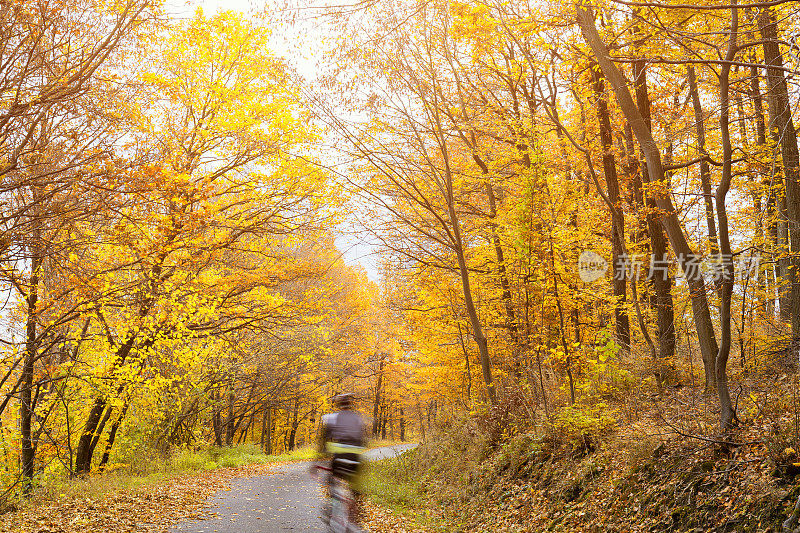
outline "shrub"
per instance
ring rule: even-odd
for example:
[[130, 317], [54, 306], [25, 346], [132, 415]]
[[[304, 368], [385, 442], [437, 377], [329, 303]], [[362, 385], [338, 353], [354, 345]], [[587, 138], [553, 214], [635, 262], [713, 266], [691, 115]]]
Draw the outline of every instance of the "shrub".
[[216, 467], [216, 463], [211, 460], [209, 456], [200, 452], [186, 449], [184, 449], [177, 452], [171, 459], [171, 463], [174, 469], [178, 471], [192, 471], [197, 470], [212, 469]]
[[614, 429], [616, 425], [615, 411], [602, 401], [590, 404], [578, 403], [564, 408], [554, 417], [553, 428], [555, 435], [559, 437], [562, 443], [570, 445], [576, 450], [585, 453], [593, 451], [600, 437]]
[[488, 447], [486, 451], [490, 452], [516, 436], [526, 432], [531, 428], [532, 418], [527, 399], [522, 389], [507, 389], [502, 396], [498, 398], [496, 404], [490, 407], [486, 413], [478, 416], [478, 424], [486, 433]]
[[619, 356], [620, 348], [613, 339], [609, 330], [606, 329], [600, 332], [597, 343], [591, 348], [591, 352], [587, 355], [582, 374], [576, 386], [582, 397], [587, 397], [610, 400], [619, 400], [633, 389], [635, 381], [631, 373], [623, 368]]

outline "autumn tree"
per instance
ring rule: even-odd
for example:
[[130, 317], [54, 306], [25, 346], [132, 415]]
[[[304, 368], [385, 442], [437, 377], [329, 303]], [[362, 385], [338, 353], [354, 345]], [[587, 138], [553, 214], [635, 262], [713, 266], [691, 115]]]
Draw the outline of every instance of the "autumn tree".
[[66, 326], [80, 315], [76, 306], [61, 306], [58, 302], [71, 295], [73, 287], [59, 285], [70, 276], [69, 258], [84, 244], [71, 233], [80, 220], [94, 219], [105, 192], [97, 185], [106, 166], [113, 166], [111, 145], [120, 137], [119, 132], [91, 102], [104, 91], [108, 101], [118, 96], [119, 86], [100, 77], [101, 72], [108, 73], [128, 43], [153, 15], [152, 3], [133, 1], [98, 7], [80, 1], [54, 10], [49, 2], [30, 1], [2, 5], [2, 39], [4, 51], [0, 94], [4, 103], [0, 119], [0, 131], [7, 148], [0, 170], [5, 182], [0, 192], [4, 213], [1, 219], [3, 238], [3, 276], [10, 288], [21, 300], [20, 319], [24, 329], [24, 348], [6, 371], [2, 384], [13, 378], [18, 364], [21, 371], [0, 406], [0, 416], [13, 398], [18, 396], [20, 405], [22, 472], [26, 492], [30, 487], [37, 447], [45, 425], [35, 415], [38, 404], [56, 388], [57, 381], [45, 380], [37, 371], [52, 357], [63, 340]]

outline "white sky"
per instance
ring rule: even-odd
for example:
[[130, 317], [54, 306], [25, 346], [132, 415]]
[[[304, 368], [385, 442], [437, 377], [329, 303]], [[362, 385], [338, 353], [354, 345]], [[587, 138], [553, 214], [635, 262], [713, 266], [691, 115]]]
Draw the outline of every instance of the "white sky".
[[[321, 51], [321, 43], [324, 31], [321, 27], [323, 21], [317, 16], [323, 13], [324, 5], [333, 3], [340, 6], [348, 0], [314, 0], [306, 3], [320, 6], [320, 11], [308, 9], [309, 17], [295, 28], [287, 28], [282, 32], [280, 28], [273, 28], [273, 50], [276, 55], [284, 57], [301, 75], [308, 79], [314, 79], [316, 75], [317, 56]], [[202, 8], [205, 15], [209, 16], [221, 10], [235, 10], [246, 14], [263, 13], [267, 10], [276, 10], [280, 0], [167, 0], [166, 4], [169, 15], [176, 19], [192, 17], [198, 7]], [[371, 281], [379, 281], [377, 248], [354, 235], [339, 235], [336, 240], [336, 244], [343, 253], [347, 263], [353, 265], [360, 264], [366, 271]]]

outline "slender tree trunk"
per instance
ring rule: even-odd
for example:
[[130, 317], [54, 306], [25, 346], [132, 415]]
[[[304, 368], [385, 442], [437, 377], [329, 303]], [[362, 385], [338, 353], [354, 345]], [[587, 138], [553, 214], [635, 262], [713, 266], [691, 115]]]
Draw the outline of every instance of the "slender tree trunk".
[[[647, 206], [646, 220], [651, 250], [651, 258], [649, 276], [653, 283], [657, 313], [659, 353], [659, 362], [655, 377], [661, 384], [678, 383], [678, 374], [674, 359], [675, 355], [676, 339], [674, 323], [674, 306], [672, 292], [673, 280], [668, 267], [668, 244], [658, 212], [658, 207], [652, 196], [641, 191], [642, 200]], [[638, 60], [633, 63], [633, 69], [635, 80], [635, 91], [639, 108], [642, 112], [648, 131], [651, 127], [649, 99], [644, 61]], [[649, 185], [651, 181], [646, 161], [639, 165], [641, 176], [640, 186]]]
[[[92, 457], [94, 450], [92, 443], [107, 402], [103, 396], [97, 396], [87, 418], [76, 452], [76, 474], [88, 473], [91, 467]], [[118, 346], [114, 359], [114, 365], [112, 371], [122, 367], [134, 346], [138, 333], [129, 332], [125, 342]], [[150, 281], [153, 286], [160, 281], [163, 269], [163, 264], [169, 251], [163, 251], [158, 255], [156, 263], [150, 270]], [[147, 316], [154, 302], [154, 295], [145, 295], [138, 314], [141, 319]], [[147, 339], [141, 346], [146, 347], [153, 343], [155, 339]], [[117, 386], [117, 394], [121, 394], [124, 390], [124, 384]], [[177, 235], [177, 231], [166, 241], [170, 243]]]
[[[20, 412], [21, 446], [23, 482], [23, 491], [26, 495], [30, 494], [34, 472], [35, 455], [36, 447], [32, 438], [32, 424], [35, 411], [32, 394], [35, 362], [38, 355], [37, 324], [37, 310], [40, 268], [42, 262], [38, 250], [40, 245], [37, 241], [31, 248], [31, 272], [28, 291], [26, 298], [26, 341], [22, 372], [22, 380], [20, 392], [21, 401]], [[38, 236], [38, 230], [33, 236]]]
[[451, 221], [456, 242], [456, 252], [467, 313], [472, 326], [474, 339], [480, 356], [481, 368], [489, 399], [491, 404], [496, 404], [496, 393], [492, 375], [491, 362], [488, 347], [488, 342], [482, 327], [473, 298], [470, 280], [460, 230], [460, 225], [455, 212], [455, 207], [452, 203], [449, 207]]
[[225, 424], [225, 446], [230, 446], [233, 444], [233, 440], [235, 428], [235, 393], [233, 384], [231, 384], [231, 388], [228, 393], [228, 412]]
[[451, 169], [447, 137], [442, 126], [438, 112], [434, 112], [433, 116], [435, 121], [437, 139], [444, 163], [443, 184], [448, 217], [452, 234], [452, 247], [456, 257], [462, 284], [463, 296], [466, 309], [472, 327], [474, 340], [478, 348], [483, 376], [487, 390], [487, 394], [492, 405], [496, 404], [496, 391], [492, 376], [491, 361], [486, 337], [474, 302], [462, 235], [460, 221], [456, 211], [453, 177]]
[[251, 427], [253, 420], [252, 414], [248, 419], [248, 421], [243, 430], [240, 431], [239, 439], [237, 441], [237, 445], [241, 444], [246, 443], [247, 435]]
[[791, 272], [789, 254], [790, 254], [789, 239], [789, 227], [787, 209], [786, 190], [784, 185], [778, 192], [777, 203], [778, 211], [776, 225], [777, 236], [776, 241], [776, 251], [779, 256], [776, 263], [776, 274], [778, 278], [779, 304], [779, 318], [788, 324], [791, 320]]
[[265, 452], [268, 456], [273, 454], [273, 446], [272, 442], [273, 430], [273, 423], [272, 416], [273, 410], [271, 406], [267, 406], [266, 439], [265, 448]]
[[466, 348], [460, 323], [457, 321], [456, 323], [459, 334], [459, 340], [465, 360], [466, 386], [466, 390], [467, 406], [472, 407], [472, 402], [471, 393], [472, 385], [471, 366], [468, 352]]
[[[669, 195], [659, 192], [655, 197], [657, 205], [663, 212], [662, 223], [678, 260], [685, 274], [689, 288], [697, 333], [706, 369], [707, 381], [714, 379], [716, 354], [718, 350], [715, 333], [706, 295], [705, 281], [699, 271], [701, 259], [690, 247]], [[642, 114], [631, 96], [624, 77], [611, 59], [608, 49], [600, 37], [594, 24], [594, 13], [590, 10], [576, 6], [578, 22], [585, 40], [593, 50], [595, 57], [606, 78], [612, 85], [620, 107], [631, 127], [645, 156], [650, 177], [655, 182], [665, 182], [666, 176], [658, 147]]]
[[382, 399], [381, 395], [383, 383], [383, 379], [385, 355], [381, 354], [379, 362], [378, 376], [373, 406], [373, 414], [372, 437], [377, 437], [379, 429], [379, 411]]
[[486, 187], [487, 195], [489, 202], [489, 212], [491, 237], [497, 262], [497, 272], [501, 287], [501, 295], [506, 315], [508, 329], [511, 335], [513, 345], [512, 354], [512, 365], [517, 376], [521, 376], [521, 352], [527, 351], [520, 334], [509, 281], [501, 242], [495, 221], [497, 213], [496, 199], [492, 185], [487, 176]]
[[[715, 195], [715, 200], [719, 225], [719, 241], [723, 272], [720, 291], [720, 332], [721, 341], [715, 364], [717, 389], [720, 401], [720, 425], [723, 432], [727, 431], [732, 425], [735, 415], [730, 396], [726, 369], [731, 347], [731, 304], [735, 273], [729, 231], [726, 207], [726, 198], [732, 179], [732, 167], [733, 151], [730, 138], [729, 123], [730, 108], [729, 89], [730, 62], [734, 60], [736, 54], [738, 30], [738, 9], [734, 7], [731, 10], [731, 23], [729, 44], [726, 56], [726, 63], [721, 66], [719, 90], [721, 108], [719, 119], [723, 152], [723, 163], [722, 176]], [[737, 0], [732, 0], [734, 6]]]
[[[793, 123], [787, 83], [782, 70], [783, 63], [778, 42], [777, 22], [770, 7], [764, 7], [760, 9], [759, 22], [763, 43], [763, 49], [766, 66], [767, 91], [770, 119], [770, 128], [777, 131], [782, 156], [786, 195], [786, 210], [788, 229], [788, 251], [792, 254], [800, 253], [800, 166], [800, 154], [798, 150], [796, 131]], [[788, 270], [784, 272], [790, 288], [790, 301], [788, 307], [790, 311], [793, 338], [800, 338], [800, 284], [797, 271], [800, 264], [799, 258], [794, 258], [788, 262]]]
[[107, 442], [100, 462], [98, 468], [101, 473], [104, 470], [109, 460], [111, 451], [115, 442], [116, 436], [121, 425], [127, 413], [129, 406], [130, 405], [126, 403], [119, 415], [112, 425], [109, 433]]
[[259, 444], [262, 451], [263, 452], [265, 448], [266, 431], [267, 419], [267, 411], [268, 407], [264, 404], [262, 404], [262, 419], [260, 440]]
[[90, 444], [89, 455], [89, 461], [91, 464], [91, 459], [102, 436], [105, 426], [110, 418], [113, 411], [113, 406], [108, 405], [106, 409], [104, 414], [97, 428]]
[[290, 451], [295, 449], [297, 429], [299, 424], [298, 413], [299, 415], [299, 398], [296, 396], [295, 400], [292, 418], [292, 422], [290, 431], [289, 435], [288, 448]]
[[624, 256], [624, 215], [621, 208], [619, 183], [613, 147], [612, 129], [602, 74], [594, 67], [591, 71], [593, 79], [594, 90], [597, 97], [597, 114], [602, 150], [602, 158], [605, 178], [609, 199], [612, 205], [611, 219], [613, 284], [613, 292], [615, 299], [615, 307], [616, 341], [625, 353], [630, 351], [630, 323], [628, 314], [625, 308], [627, 287], [626, 272], [626, 262]]
[[426, 435], [426, 430], [425, 419], [423, 415], [421, 404], [417, 396], [417, 413], [419, 420], [422, 441], [425, 441]]
[[[719, 252], [719, 247], [714, 212], [714, 195], [712, 191], [710, 165], [705, 158], [699, 162], [701, 183], [704, 200], [706, 221], [711, 254], [716, 256]], [[701, 156], [708, 156], [705, 144], [705, 117], [701, 106], [695, 70], [694, 66], [688, 66], [688, 77], [689, 92], [693, 107], [698, 151]]]
[[[553, 296], [557, 306], [560, 328], [560, 338], [565, 357], [566, 371], [568, 379], [568, 383], [570, 392], [570, 405], [574, 404], [576, 400], [575, 385], [572, 367], [572, 357], [570, 348], [566, 340], [565, 325], [564, 315], [558, 288], [558, 276], [553, 275]], [[551, 235], [550, 250], [551, 267], [553, 272], [555, 272], [554, 252]]]
[[216, 446], [223, 446], [223, 428], [221, 412], [221, 407], [215, 403], [220, 399], [218, 394], [214, 393], [212, 395], [212, 400], [214, 403], [212, 421], [212, 427], [214, 432], [215, 442]]
[[[754, 118], [757, 144], [762, 153], [766, 152], [767, 148], [766, 130], [762, 97], [759, 79], [759, 72], [757, 66], [750, 66], [750, 96], [754, 109]], [[774, 252], [777, 242], [777, 227], [774, 220], [775, 216], [775, 191], [772, 174], [767, 168], [759, 168], [762, 186], [767, 195], [767, 199], [764, 208], [764, 216], [767, 226], [766, 236], [768, 247]], [[764, 276], [764, 289], [765, 293], [764, 312], [767, 317], [773, 318], [776, 305], [774, 293], [776, 285], [774, 265], [761, 266]], [[760, 224], [758, 231], [762, 234], [764, 230]], [[754, 56], [752, 62], [756, 61]]]
[[778, 228], [776, 204], [776, 191], [774, 186], [770, 186], [765, 211], [765, 216], [767, 220], [767, 232], [769, 243], [770, 257], [772, 261], [768, 268], [768, 283], [767, 316], [771, 318], [775, 318], [775, 314], [780, 304], [777, 296], [779, 289], [779, 277], [777, 261], [778, 251]]
[[[740, 319], [736, 325], [740, 359], [740, 367], [745, 375], [748, 371], [746, 351], [748, 343], [745, 333], [745, 329], [749, 325], [751, 336], [753, 331], [753, 314], [756, 307], [762, 307], [762, 294], [764, 294], [764, 279], [763, 272], [759, 268], [754, 279], [750, 274], [750, 267], [748, 263], [743, 270], [747, 273], [744, 277]], [[742, 92], [735, 90], [734, 95], [737, 111], [739, 134], [740, 141], [746, 151], [750, 152], [749, 132], [747, 126], [747, 118], [744, 107]], [[752, 184], [751, 195], [753, 202], [753, 211], [756, 217], [760, 217], [762, 212], [762, 200], [758, 185], [759, 181], [757, 173], [750, 173], [749, 178]], [[764, 241], [763, 224], [756, 224], [754, 239], [761, 246]], [[752, 303], [747, 302], [747, 290], [752, 286], [750, 299]], [[733, 72], [738, 73], [738, 65]], [[747, 259], [749, 264], [751, 259]]]
[[[478, 153], [476, 136], [474, 130], [470, 130], [468, 134], [461, 133], [461, 137], [471, 152], [473, 159], [480, 169], [484, 179], [489, 207], [489, 227], [497, 261], [497, 272], [501, 287], [501, 295], [505, 309], [508, 328], [512, 338], [512, 365], [517, 376], [521, 378], [520, 353], [526, 351], [525, 341], [520, 337], [502, 245], [495, 220], [497, 215], [497, 201], [490, 178], [489, 167]], [[438, 112], [435, 117], [442, 152], [445, 160], [445, 176], [449, 213], [461, 272], [465, 298], [470, 300], [467, 306], [476, 342], [478, 344], [484, 378], [491, 403], [495, 403], [495, 390], [491, 374], [491, 365], [488, 352], [488, 345], [476, 313], [470, 310], [472, 297], [465, 263], [463, 259], [463, 241], [460, 234], [460, 225], [453, 208], [452, 176], [450, 171], [446, 137], [442, 129]], [[512, 81], [506, 79], [512, 96], [516, 116], [519, 117], [519, 102], [517, 96], [517, 90]], [[527, 145], [517, 142], [517, 149], [523, 154], [523, 165], [530, 167], [530, 158], [527, 152]], [[459, 101], [464, 120], [468, 116], [463, 96]], [[460, 81], [456, 73], [456, 78], [459, 85], [459, 96], [461, 96]], [[448, 60], [453, 67], [452, 58], [448, 56]]]
[[[76, 450], [76, 463], [75, 468], [76, 474], [82, 474], [89, 473], [91, 469], [92, 456], [94, 449], [92, 445], [94, 437], [100, 423], [107, 404], [104, 397], [98, 396], [95, 400], [88, 416]], [[124, 363], [132, 348], [135, 341], [135, 335], [130, 335], [126, 342], [119, 347], [116, 354], [116, 359], [115, 368], [119, 368]], [[120, 392], [123, 390], [121, 385], [117, 390]]]

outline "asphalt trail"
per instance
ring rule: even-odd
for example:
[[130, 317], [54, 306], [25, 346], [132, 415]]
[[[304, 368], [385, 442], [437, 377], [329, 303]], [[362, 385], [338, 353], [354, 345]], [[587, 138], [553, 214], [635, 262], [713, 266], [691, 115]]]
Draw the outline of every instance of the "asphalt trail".
[[[310, 463], [304, 462], [277, 467], [268, 475], [232, 480], [229, 490], [219, 492], [208, 502], [216, 516], [208, 520], [184, 522], [171, 529], [170, 533], [257, 533], [326, 531], [319, 517], [322, 500], [319, 482], [308, 474]], [[395, 456], [413, 448], [413, 443], [370, 450], [366, 454], [371, 461]]]

